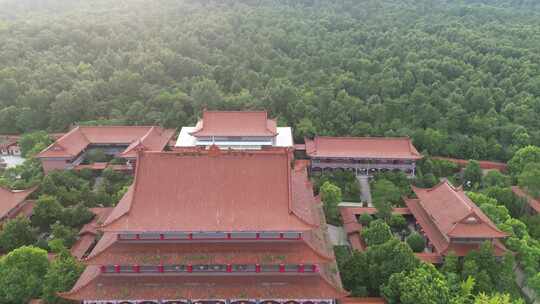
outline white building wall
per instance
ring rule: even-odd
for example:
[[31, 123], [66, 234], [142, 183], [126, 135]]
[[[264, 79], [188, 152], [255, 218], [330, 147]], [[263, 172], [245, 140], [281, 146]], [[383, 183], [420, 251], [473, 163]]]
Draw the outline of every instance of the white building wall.
[[[204, 142], [198, 142], [197, 138], [196, 138], [190, 134], [196, 130], [196, 127], [182, 127], [181, 131], [176, 142], [175, 147], [184, 147], [207, 146], [212, 144], [206, 141]], [[290, 127], [278, 127], [277, 130], [278, 134], [275, 139], [275, 142], [271, 143], [272, 146], [277, 147], [291, 147], [295, 144], [293, 142], [292, 131]], [[224, 148], [241, 149], [261, 149], [261, 141], [237, 141], [219, 141], [214, 143], [219, 146]]]

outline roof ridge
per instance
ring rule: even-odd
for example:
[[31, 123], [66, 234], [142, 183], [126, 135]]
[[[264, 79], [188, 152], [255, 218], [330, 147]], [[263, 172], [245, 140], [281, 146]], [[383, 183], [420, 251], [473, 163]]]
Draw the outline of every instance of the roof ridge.
[[[95, 258], [103, 254], [106, 250], [118, 242], [114, 239], [109, 239], [108, 242], [105, 247], [101, 248], [99, 252], [94, 253], [93, 251], [97, 248], [97, 243], [96, 245], [88, 255], [88, 256], [83, 259], [82, 262], [83, 262], [87, 265], [94, 265], [92, 264], [86, 264], [88, 263]], [[117, 233], [113, 232], [108, 231], [105, 233], [109, 233], [112, 235]], [[103, 237], [99, 240], [102, 241], [100, 240], [106, 241]], [[96, 242], [99, 243], [99, 242], [100, 241]]]
[[81, 126], [77, 126], [77, 128], [75, 129], [79, 130], [79, 131], [81, 135], [87, 143], [88, 144], [92, 143], [91, 142], [87, 137], [86, 134], [84, 134], [83, 130], [79, 127]]
[[204, 109], [203, 114], [208, 112], [211, 113], [262, 113], [264, 112], [267, 116], [268, 111], [266, 110], [205, 110]]
[[[445, 184], [448, 184], [448, 180], [446, 179], [444, 179], [432, 187], [430, 188], [421, 188], [415, 187], [413, 188], [420, 189], [421, 189], [428, 192], [431, 192], [437, 189], [441, 186]], [[449, 186], [451, 187], [450, 184]]]
[[120, 218], [126, 214], [128, 214], [133, 207], [135, 203], [137, 189], [140, 182], [140, 178], [142, 163], [142, 159], [144, 156], [144, 151], [142, 150], [138, 150], [137, 153], [134, 178], [132, 194], [131, 201], [127, 210], [123, 215], [118, 218]]
[[[44, 149], [37, 154], [38, 157], [43, 153], [47, 151], [53, 147], [58, 146], [65, 150], [65, 147], [61, 144], [63, 140], [64, 140], [73, 134], [78, 130], [79, 130], [79, 126], [77, 125], [76, 127], [70, 130], [66, 133], [56, 140], [54, 141]], [[89, 140], [83, 134], [83, 138], [87, 141]]]
[[285, 164], [287, 173], [286, 175], [287, 179], [287, 184], [288, 206], [289, 214], [293, 214], [297, 217], [300, 218], [294, 212], [292, 206], [293, 195], [292, 194], [292, 174], [291, 172], [292, 168], [290, 168], [291, 164], [290, 153], [287, 153], [287, 163]]
[[[230, 155], [237, 156], [241, 156], [264, 155], [281, 155], [289, 152], [289, 148], [285, 147], [274, 147], [270, 149], [252, 150], [235, 150], [231, 149], [225, 150], [221, 150], [220, 156], [224, 156]], [[179, 149], [171, 151], [144, 151], [144, 154], [152, 154], [171, 155], [175, 155], [179, 157], [188, 156], [192, 156], [196, 154], [201, 155], [207, 155], [210, 150], [201, 148], [196, 147], [187, 147], [184, 149]]]

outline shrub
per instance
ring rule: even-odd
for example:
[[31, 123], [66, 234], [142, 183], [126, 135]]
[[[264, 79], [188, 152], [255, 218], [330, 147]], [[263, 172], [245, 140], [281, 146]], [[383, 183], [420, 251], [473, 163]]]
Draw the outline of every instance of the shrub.
[[369, 226], [369, 224], [373, 221], [373, 217], [370, 215], [366, 213], [362, 213], [359, 218], [359, 222], [364, 226]]
[[109, 161], [111, 157], [108, 156], [103, 149], [95, 148], [97, 149], [92, 149], [87, 151], [85, 157], [85, 162], [91, 163], [98, 162], [105, 162]]
[[367, 245], [369, 246], [382, 244], [391, 239], [393, 236], [389, 226], [382, 220], [378, 219], [371, 222], [368, 228], [363, 229], [361, 233], [362, 236]]
[[54, 196], [46, 195], [41, 195], [37, 201], [33, 210], [32, 220], [32, 224], [37, 227], [43, 232], [48, 230], [52, 224], [61, 219], [63, 210], [62, 206]]
[[387, 222], [390, 227], [397, 231], [407, 227], [407, 223], [406, 219], [402, 215], [396, 214], [392, 214], [392, 215], [388, 221]]
[[426, 241], [424, 237], [419, 234], [415, 232], [409, 235], [406, 239], [407, 244], [410, 246], [413, 251], [414, 252], [418, 253], [423, 251], [425, 247], [426, 243]]
[[351, 256], [351, 252], [349, 247], [347, 246], [334, 246], [334, 251], [337, 263], [340, 268]]
[[71, 289], [84, 269], [84, 265], [79, 262], [70, 254], [68, 250], [59, 245], [55, 247], [55, 252], [57, 252], [57, 257], [50, 265], [43, 281], [43, 299], [48, 303], [62, 304], [71, 302], [58, 297], [57, 293], [67, 291]]
[[62, 241], [65, 246], [69, 248], [75, 243], [77, 235], [77, 230], [74, 229], [63, 225], [59, 223], [56, 223], [51, 226], [54, 239], [58, 239]]
[[325, 182], [320, 189], [321, 200], [323, 201], [323, 206], [327, 222], [334, 225], [340, 225], [340, 218], [339, 214], [338, 205], [342, 200], [342, 196], [341, 189], [333, 184], [329, 182]]
[[0, 232], [0, 249], [5, 252], [8, 252], [16, 248], [26, 245], [30, 245], [35, 243], [37, 239], [37, 230], [31, 226], [30, 221], [25, 217], [20, 216], [14, 219], [9, 220], [4, 224], [2, 229]]
[[0, 259], [0, 303], [27, 303], [30, 299], [41, 296], [43, 279], [46, 273], [49, 264], [46, 251], [41, 249], [29, 246], [24, 246], [16, 249]]

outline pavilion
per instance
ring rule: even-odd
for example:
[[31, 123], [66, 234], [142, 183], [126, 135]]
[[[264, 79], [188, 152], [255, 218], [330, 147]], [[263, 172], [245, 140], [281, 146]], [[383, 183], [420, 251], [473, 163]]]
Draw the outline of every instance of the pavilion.
[[266, 111], [208, 111], [204, 110], [201, 118], [194, 127], [183, 127], [177, 140], [176, 147], [180, 148], [191, 147], [209, 147], [214, 144], [222, 149], [260, 149], [270, 147], [293, 147], [293, 141], [292, 132], [290, 127], [278, 127], [276, 119], [269, 119]]
[[342, 289], [320, 202], [314, 195], [305, 168], [291, 168], [291, 153], [286, 149], [251, 151], [221, 150], [215, 146], [209, 148], [180, 152], [139, 152], [134, 183], [98, 229], [104, 234], [84, 261], [88, 266], [71, 291], [60, 294], [65, 298], [88, 304], [153, 303], [186, 303], [209, 304], [242, 303], [287, 303], [322, 304], [331, 303], [347, 294]]
[[494, 255], [503, 256], [507, 251], [501, 240], [509, 235], [498, 229], [495, 225], [466, 194], [463, 189], [454, 187], [448, 181], [444, 181], [429, 189], [412, 187], [417, 199], [405, 199], [406, 204], [416, 220], [419, 229], [427, 239], [428, 245], [434, 253], [445, 256], [452, 252], [458, 256], [466, 256], [470, 251], [479, 249], [482, 243], [486, 241], [493, 243]]
[[168, 144], [175, 131], [155, 126], [78, 126], [62, 136], [36, 156], [41, 160], [45, 173], [56, 170], [74, 169], [84, 161], [85, 154], [88, 150], [96, 148], [102, 149], [108, 155], [126, 159], [126, 164], [133, 168], [136, 156], [137, 150], [156, 151], [162, 151]]
[[410, 138], [368, 137], [328, 137], [318, 136], [313, 139], [305, 139], [305, 146], [306, 155], [311, 159], [311, 173], [326, 171], [345, 170], [351, 171], [358, 176], [370, 176], [378, 172], [395, 171], [401, 171], [412, 177], [415, 175], [415, 167], [416, 161], [422, 158], [421, 154], [414, 147]]

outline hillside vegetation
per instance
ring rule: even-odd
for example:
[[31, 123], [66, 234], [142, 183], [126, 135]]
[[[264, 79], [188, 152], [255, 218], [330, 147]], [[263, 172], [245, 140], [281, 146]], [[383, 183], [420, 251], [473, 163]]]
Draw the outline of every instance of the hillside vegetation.
[[202, 109], [266, 109], [282, 123], [293, 126], [297, 140], [314, 134], [331, 135], [411, 136], [420, 150], [435, 155], [446, 155], [464, 158], [506, 160], [518, 149], [529, 144], [540, 145], [540, 7], [539, 1], [484, 0], [456, 1], [415, 0], [267, 1], [178, 1], [122, 0], [118, 1], [26, 0], [0, 0], [0, 133], [18, 133], [36, 130], [63, 131], [75, 123], [158, 124], [174, 128], [194, 122]]

